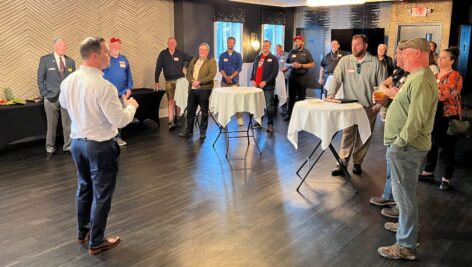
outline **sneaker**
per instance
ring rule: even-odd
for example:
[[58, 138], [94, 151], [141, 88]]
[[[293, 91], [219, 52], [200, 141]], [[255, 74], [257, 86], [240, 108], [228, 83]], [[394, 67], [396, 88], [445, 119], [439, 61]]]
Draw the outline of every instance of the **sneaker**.
[[352, 172], [357, 175], [361, 175], [362, 173], [363, 172], [360, 164], [353, 164]]
[[440, 185], [439, 188], [440, 190], [445, 191], [449, 190], [450, 188], [449, 182], [444, 180], [442, 180]]
[[119, 146], [124, 146], [128, 143], [125, 141], [120, 137], [116, 137], [115, 139]]
[[390, 222], [386, 222], [384, 225], [384, 227], [385, 229], [396, 233], [398, 229], [398, 223]]
[[378, 248], [378, 251], [379, 255], [388, 259], [397, 260], [416, 260], [415, 250], [404, 247], [397, 243], [391, 246], [382, 247]]
[[270, 133], [273, 132], [273, 124], [268, 124], [267, 131], [268, 132]]
[[386, 217], [391, 218], [397, 219], [399, 216], [399, 210], [396, 206], [388, 208], [384, 208], [381, 210], [381, 214]]
[[239, 126], [243, 126], [244, 125], [244, 121], [242, 116], [238, 116], [240, 117], [237, 117], [237, 121]]
[[396, 205], [395, 201], [393, 200], [385, 199], [382, 197], [371, 197], [370, 199], [370, 203], [377, 206], [381, 206]]
[[261, 123], [260, 125], [257, 121], [253, 124], [252, 128], [255, 129], [262, 128]]
[[336, 168], [331, 171], [331, 175], [334, 176], [340, 176], [344, 175], [344, 173], [340, 165], [337, 165]]
[[177, 127], [175, 123], [172, 121], [173, 122], [169, 122], [168, 125], [168, 129], [171, 130]]

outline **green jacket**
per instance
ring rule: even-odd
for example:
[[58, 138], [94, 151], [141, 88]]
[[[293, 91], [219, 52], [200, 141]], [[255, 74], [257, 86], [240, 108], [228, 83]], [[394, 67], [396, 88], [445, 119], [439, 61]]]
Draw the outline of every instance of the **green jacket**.
[[[206, 89], [208, 90], [214, 88], [214, 79], [216, 75], [217, 70], [216, 66], [216, 62], [212, 57], [208, 57], [204, 62], [200, 69], [198, 76], [198, 81], [200, 81], [200, 89]], [[189, 83], [189, 90], [192, 86], [192, 82], [194, 81], [193, 75], [194, 71], [194, 67], [196, 63], [199, 58], [197, 57], [191, 60], [189, 64], [187, 72], [186, 77]]]
[[431, 137], [438, 100], [438, 88], [433, 74], [429, 68], [422, 68], [409, 74], [407, 80], [389, 107], [386, 118], [384, 133], [384, 145], [394, 144], [402, 147], [408, 144], [421, 151], [429, 151], [431, 147]]

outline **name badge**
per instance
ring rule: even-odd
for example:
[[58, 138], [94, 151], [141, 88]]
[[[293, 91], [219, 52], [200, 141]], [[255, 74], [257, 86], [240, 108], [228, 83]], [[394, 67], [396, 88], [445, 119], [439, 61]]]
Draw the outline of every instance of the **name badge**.
[[120, 61], [119, 64], [121, 68], [126, 68], [126, 65], [124, 61]]
[[68, 68], [68, 72], [73, 72], [73, 69], [72, 68]]
[[48, 70], [56, 70], [56, 68], [48, 68]]
[[174, 57], [174, 61], [179, 61], [179, 58], [178, 57]]
[[294, 54], [293, 53], [292, 58], [296, 58], [297, 56], [298, 55]]
[[269, 59], [266, 61], [271, 62], [272, 62], [272, 59]]
[[224, 62], [228, 62], [228, 58], [224, 58], [223, 60]]
[[348, 73], [354, 73], [355, 71], [355, 69], [348, 69], [348, 71], [347, 69]]

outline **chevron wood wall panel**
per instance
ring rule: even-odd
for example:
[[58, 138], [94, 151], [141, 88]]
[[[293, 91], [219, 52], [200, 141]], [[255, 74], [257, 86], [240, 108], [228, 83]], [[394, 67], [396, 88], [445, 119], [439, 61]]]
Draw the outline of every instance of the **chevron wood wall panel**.
[[0, 87], [9, 86], [17, 97], [30, 97], [39, 95], [36, 78], [38, 64], [41, 56], [52, 52], [52, 40], [56, 37], [61, 37], [65, 39], [68, 46], [67, 54], [75, 60], [77, 65], [81, 64], [79, 49], [80, 42], [87, 36], [101, 36], [108, 40], [112, 36], [120, 37], [123, 41], [123, 54], [127, 56], [130, 62], [135, 87], [153, 87], [155, 64], [159, 52], [166, 47], [167, 38], [174, 35], [174, 8], [172, 0], [79, 0], [75, 1], [65, 0], [1, 0], [0, 5]]

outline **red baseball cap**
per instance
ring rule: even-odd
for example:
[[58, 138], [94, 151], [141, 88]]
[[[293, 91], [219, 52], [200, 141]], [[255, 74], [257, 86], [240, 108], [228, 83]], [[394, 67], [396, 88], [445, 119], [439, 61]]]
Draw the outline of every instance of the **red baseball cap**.
[[299, 40], [304, 41], [304, 37], [302, 36], [297, 36], [293, 38], [293, 41]]
[[111, 37], [110, 39], [110, 43], [112, 43], [119, 42], [121, 45], [121, 39], [117, 37]]

